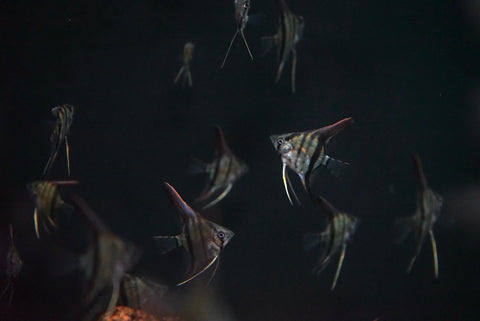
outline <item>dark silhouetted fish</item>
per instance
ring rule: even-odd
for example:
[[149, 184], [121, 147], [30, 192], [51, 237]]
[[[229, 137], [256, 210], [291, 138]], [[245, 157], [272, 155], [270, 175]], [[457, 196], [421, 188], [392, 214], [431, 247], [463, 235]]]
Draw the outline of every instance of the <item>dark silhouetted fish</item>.
[[253, 56], [251, 52], [243, 32], [245, 28], [246, 24], [248, 20], [248, 13], [250, 6], [250, 0], [234, 0], [235, 14], [236, 28], [236, 32], [232, 38], [221, 66], [223, 68], [227, 59], [229, 52], [234, 41], [239, 33], [244, 41], [246, 47], [251, 58], [253, 61]]
[[303, 17], [293, 14], [288, 7], [284, 0], [277, 0], [280, 12], [279, 24], [277, 33], [274, 36], [262, 38], [264, 49], [264, 53], [268, 52], [274, 45], [277, 49], [277, 53], [278, 67], [275, 82], [278, 83], [285, 64], [291, 53], [293, 57], [292, 62], [291, 80], [292, 92], [295, 93], [295, 83], [296, 63], [297, 59], [296, 54], [296, 45], [302, 36], [304, 27], [305, 25]]
[[358, 219], [345, 213], [340, 212], [330, 204], [327, 200], [322, 197], [318, 197], [317, 200], [324, 212], [326, 212], [328, 217], [328, 222], [327, 226], [323, 232], [307, 234], [304, 237], [304, 244], [306, 251], [318, 245], [321, 245], [324, 252], [314, 267], [313, 271], [318, 274], [327, 266], [333, 256], [341, 249], [340, 255], [337, 268], [332, 285], [331, 289], [334, 290], [343, 262], [346, 250], [347, 243], [355, 231], [358, 224]]
[[193, 84], [192, 77], [190, 67], [190, 63], [191, 63], [193, 56], [194, 48], [194, 44], [190, 42], [187, 42], [184, 46], [183, 54], [182, 59], [183, 64], [176, 76], [174, 80], [174, 84], [178, 84], [179, 80], [182, 79], [182, 86], [184, 86], [187, 81], [190, 88]]
[[11, 304], [15, 288], [15, 280], [20, 273], [23, 266], [23, 262], [15, 246], [14, 242], [13, 231], [13, 227], [11, 223], [9, 227], [10, 233], [11, 244], [8, 252], [6, 260], [6, 266], [7, 284], [6, 286], [0, 295], [0, 300], [4, 296], [8, 289], [10, 289], [9, 304]]
[[70, 175], [70, 159], [68, 137], [70, 128], [73, 120], [74, 110], [74, 106], [66, 104], [52, 108], [52, 113], [56, 118], [56, 122], [54, 130], [51, 135], [50, 139], [52, 146], [50, 156], [44, 169], [43, 176], [44, 178], [48, 177], [51, 167], [57, 155], [61, 145], [65, 141], [68, 175]]
[[185, 280], [177, 284], [177, 286], [185, 284], [204, 272], [213, 265], [216, 264], [215, 269], [211, 275], [210, 280], [212, 279], [218, 266], [219, 258], [221, 252], [235, 234], [228, 229], [208, 220], [204, 218], [190, 207], [185, 202], [171, 185], [164, 183], [167, 192], [170, 200], [176, 209], [183, 223], [183, 229], [181, 234], [174, 236], [156, 236], [155, 239], [163, 239], [163, 241], [172, 241], [165, 249], [164, 253], [177, 247], [183, 246], [189, 255], [190, 259], [190, 265]]
[[414, 235], [416, 242], [416, 247], [415, 252], [408, 266], [407, 273], [411, 273], [410, 272], [416, 259], [420, 252], [427, 234], [429, 235], [432, 248], [433, 256], [435, 278], [438, 278], [439, 273], [438, 266], [438, 258], [436, 244], [433, 232], [433, 226], [439, 216], [443, 202], [443, 198], [431, 189], [430, 189], [424, 173], [421, 161], [418, 155], [413, 155], [414, 164], [417, 180], [418, 187], [417, 198], [417, 207], [414, 215], [410, 217], [398, 220], [397, 222], [400, 223], [400, 227], [405, 231], [404, 236], [406, 237], [413, 228]]
[[[121, 304], [127, 306], [137, 309], [141, 309], [150, 307], [153, 305], [158, 305], [158, 302], [166, 301], [163, 298], [168, 290], [167, 286], [152, 281], [145, 278], [128, 274], [125, 274], [122, 280], [121, 287]], [[160, 307], [154, 306], [158, 309]]]
[[215, 158], [212, 163], [207, 164], [197, 161], [191, 167], [190, 171], [194, 173], [208, 173], [209, 177], [209, 181], [203, 193], [195, 199], [194, 203], [206, 203], [203, 207], [204, 209], [213, 206], [225, 197], [230, 191], [235, 181], [248, 171], [248, 166], [235, 156], [227, 144], [222, 131], [219, 126], [215, 126], [216, 144]]
[[353, 122], [353, 118], [346, 118], [334, 124], [313, 130], [275, 135], [271, 135], [270, 138], [275, 148], [281, 157], [283, 165], [282, 176], [285, 190], [291, 204], [293, 204], [287, 186], [287, 182], [295, 197], [299, 201], [291, 185], [286, 169], [288, 165], [300, 178], [306, 191], [313, 198], [310, 188], [310, 178], [313, 172], [320, 166], [324, 166], [330, 170], [334, 175], [339, 175], [344, 167], [349, 164], [332, 158], [326, 154], [325, 147], [331, 138], [351, 125]]
[[[120, 238], [108, 229], [95, 214], [84, 200], [77, 196], [72, 196], [72, 203], [76, 210], [84, 219], [89, 229], [91, 235], [91, 239], [89, 247], [86, 253], [80, 258], [80, 265], [84, 269], [87, 282], [86, 292], [83, 296], [83, 306], [86, 308], [91, 305], [95, 298], [104, 290], [111, 287], [112, 290], [109, 302], [105, 311], [111, 311], [115, 306], [118, 300], [121, 281], [124, 275], [138, 260], [140, 256], [140, 250], [130, 243]], [[89, 311], [89, 316], [84, 319], [88, 319], [96, 313], [98, 313], [98, 305], [94, 305]]]
[[72, 208], [69, 204], [65, 203], [60, 194], [58, 187], [59, 186], [78, 184], [78, 181], [35, 181], [26, 185], [35, 201], [34, 220], [34, 225], [37, 238], [40, 239], [40, 228], [43, 228], [48, 234], [53, 228], [57, 229], [56, 216], [65, 207]]

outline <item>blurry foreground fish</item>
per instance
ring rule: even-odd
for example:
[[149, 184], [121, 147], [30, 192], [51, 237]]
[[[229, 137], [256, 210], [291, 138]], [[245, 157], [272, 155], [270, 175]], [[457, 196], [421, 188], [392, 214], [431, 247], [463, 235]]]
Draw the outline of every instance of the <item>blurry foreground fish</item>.
[[229, 52], [234, 41], [239, 32], [244, 42], [246, 47], [251, 58], [253, 61], [253, 56], [251, 52], [243, 32], [245, 27], [248, 20], [248, 13], [250, 6], [250, 0], [234, 0], [235, 14], [236, 28], [236, 32], [232, 38], [221, 66], [223, 68], [227, 59]]
[[142, 309], [154, 306], [158, 309], [158, 302], [162, 302], [165, 303], [164, 297], [168, 290], [168, 286], [154, 282], [143, 277], [136, 276], [129, 274], [125, 274], [122, 280], [121, 287], [121, 304], [136, 309]]
[[43, 174], [44, 178], [48, 177], [51, 167], [57, 155], [61, 145], [65, 140], [66, 155], [67, 163], [68, 175], [70, 175], [70, 162], [69, 149], [68, 136], [71, 125], [73, 120], [74, 110], [74, 106], [66, 104], [52, 108], [52, 113], [56, 118], [56, 122], [54, 130], [51, 135], [50, 139], [52, 146], [50, 156], [44, 169]]
[[176, 209], [183, 223], [183, 229], [181, 234], [173, 236], [155, 236], [156, 239], [163, 239], [163, 241], [174, 241], [165, 246], [165, 253], [177, 247], [183, 246], [189, 255], [190, 259], [190, 265], [185, 280], [177, 284], [177, 286], [185, 284], [204, 272], [213, 265], [215, 264], [215, 268], [210, 278], [209, 282], [214, 276], [219, 263], [219, 257], [221, 252], [235, 234], [228, 229], [206, 219], [196, 212], [184, 201], [173, 187], [167, 183], [163, 183], [168, 194], [170, 200]]
[[350, 164], [332, 158], [326, 154], [325, 147], [331, 138], [348, 127], [353, 123], [353, 119], [349, 117], [328, 126], [313, 130], [275, 135], [271, 135], [270, 138], [275, 148], [280, 155], [283, 163], [282, 176], [285, 190], [291, 205], [293, 203], [288, 190], [287, 182], [295, 197], [299, 203], [299, 201], [293, 189], [286, 171], [287, 166], [291, 168], [300, 178], [306, 191], [313, 198], [310, 188], [310, 179], [313, 172], [320, 166], [324, 166], [334, 174], [339, 175], [343, 169]]
[[35, 201], [34, 220], [34, 226], [37, 238], [40, 239], [40, 228], [42, 228], [49, 234], [53, 227], [55, 230], [57, 227], [56, 221], [58, 213], [65, 207], [72, 208], [69, 204], [65, 203], [60, 194], [58, 187], [59, 186], [78, 184], [78, 181], [35, 181], [26, 185]]
[[14, 242], [13, 231], [13, 227], [11, 223], [9, 227], [10, 233], [11, 244], [7, 255], [6, 262], [6, 274], [8, 279], [7, 284], [4, 289], [0, 295], [0, 301], [8, 290], [10, 288], [9, 304], [11, 304], [15, 288], [15, 282], [14, 284], [15, 279], [19, 274], [23, 266], [23, 262], [15, 246]]
[[212, 163], [207, 164], [197, 161], [192, 165], [191, 172], [196, 173], [208, 173], [209, 177], [209, 181], [205, 191], [193, 202], [209, 202], [203, 206], [204, 209], [214, 205], [224, 198], [230, 191], [235, 181], [242, 176], [248, 171], [248, 166], [236, 157], [230, 149], [226, 142], [225, 138], [220, 127], [215, 126], [216, 144], [215, 158]]
[[277, 33], [273, 36], [267, 37], [263, 37], [262, 40], [264, 48], [264, 53], [268, 52], [273, 46], [277, 47], [277, 55], [278, 67], [275, 82], [278, 83], [285, 64], [291, 53], [293, 57], [292, 59], [291, 82], [292, 92], [295, 93], [295, 83], [296, 63], [297, 59], [296, 54], [296, 45], [302, 36], [304, 27], [305, 25], [303, 17], [293, 14], [288, 7], [284, 0], [277, 0], [280, 12], [279, 24]]
[[191, 88], [193, 84], [192, 77], [190, 69], [190, 64], [193, 57], [194, 45], [193, 43], [189, 42], [187, 42], [184, 46], [183, 56], [182, 58], [183, 64], [176, 76], [173, 83], [177, 84], [181, 77], [182, 81], [182, 86], [185, 86], [186, 81]]
[[323, 210], [328, 216], [328, 223], [326, 228], [323, 232], [307, 234], [304, 237], [304, 246], [306, 251], [318, 245], [321, 245], [324, 252], [314, 267], [313, 271], [318, 274], [327, 266], [333, 256], [341, 249], [341, 251], [336, 271], [331, 289], [333, 291], [335, 287], [343, 262], [346, 250], [347, 243], [355, 231], [358, 224], [358, 219], [345, 213], [340, 212], [330, 204], [327, 200], [322, 197], [317, 197], [317, 201]]
[[418, 187], [417, 198], [417, 207], [414, 215], [405, 219], [399, 219], [397, 222], [401, 224], [405, 232], [404, 234], [405, 238], [413, 228], [413, 231], [416, 242], [416, 247], [415, 252], [408, 266], [407, 273], [411, 273], [410, 272], [416, 259], [420, 252], [426, 236], [429, 235], [432, 248], [435, 278], [438, 278], [439, 273], [438, 266], [438, 258], [435, 238], [433, 232], [433, 225], [439, 216], [443, 202], [443, 198], [438, 194], [429, 188], [423, 169], [421, 161], [418, 155], [413, 155], [414, 166], [416, 173]]
[[[72, 196], [72, 203], [79, 214], [82, 215], [88, 226], [91, 234], [91, 239], [89, 247], [86, 253], [80, 259], [80, 264], [84, 269], [87, 282], [86, 292], [83, 296], [83, 305], [86, 309], [102, 291], [111, 288], [111, 294], [109, 302], [106, 309], [107, 313], [113, 309], [118, 301], [121, 281], [125, 273], [136, 263], [140, 256], [140, 251], [132, 244], [123, 240], [108, 229], [100, 220], [84, 200], [77, 196]], [[103, 309], [97, 304], [92, 307], [89, 311], [89, 315], [84, 319], [87, 320]]]

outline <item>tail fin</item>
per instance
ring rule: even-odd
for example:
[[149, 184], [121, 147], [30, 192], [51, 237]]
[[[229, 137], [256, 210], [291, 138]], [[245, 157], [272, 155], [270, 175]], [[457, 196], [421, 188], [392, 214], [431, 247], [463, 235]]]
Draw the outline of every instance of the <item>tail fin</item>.
[[327, 169], [335, 176], [337, 177], [341, 177], [345, 171], [350, 165], [348, 162], [341, 161], [330, 157], [327, 155], [325, 155], [325, 159], [324, 164]]
[[261, 42], [262, 48], [261, 56], [264, 56], [274, 47], [275, 43], [275, 36], [265, 36], [261, 38]]
[[205, 163], [196, 158], [192, 158], [192, 160], [189, 165], [188, 170], [189, 173], [194, 174], [201, 174], [206, 173], [208, 164]]
[[304, 250], [306, 251], [310, 250], [315, 247], [319, 245], [320, 245], [321, 235], [321, 233], [306, 233], [308, 234], [304, 234]]
[[158, 241], [156, 243], [159, 249], [161, 254], [165, 254], [171, 251], [176, 248], [180, 247], [181, 246], [179, 241], [178, 236], [154, 236], [153, 238]]

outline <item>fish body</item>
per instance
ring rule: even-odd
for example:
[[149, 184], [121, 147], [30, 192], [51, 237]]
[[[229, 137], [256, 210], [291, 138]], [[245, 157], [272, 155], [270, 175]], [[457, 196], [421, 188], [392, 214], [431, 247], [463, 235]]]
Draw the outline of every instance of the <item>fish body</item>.
[[236, 181], [248, 171], [248, 167], [245, 163], [235, 156], [227, 144], [221, 128], [217, 126], [215, 127], [216, 145], [216, 149], [214, 161], [208, 164], [199, 165], [197, 169], [193, 169], [192, 172], [203, 172], [208, 174], [209, 178], [207, 186], [202, 194], [196, 198], [195, 203], [206, 203], [203, 207], [204, 209], [212, 206], [224, 198], [229, 192]]
[[429, 236], [432, 248], [434, 265], [434, 272], [435, 278], [438, 278], [439, 273], [438, 268], [438, 258], [435, 238], [433, 232], [433, 226], [439, 216], [443, 203], [443, 198], [429, 187], [427, 180], [424, 173], [421, 161], [418, 155], [413, 155], [413, 159], [417, 182], [417, 201], [415, 214], [407, 219], [404, 223], [408, 223], [410, 227], [413, 231], [416, 242], [416, 246], [414, 254], [410, 261], [407, 271], [407, 273], [410, 273], [414, 263], [421, 250], [426, 237]]
[[9, 250], [7, 254], [6, 263], [6, 274], [8, 279], [7, 284], [4, 289], [0, 295], [0, 299], [6, 294], [8, 289], [10, 289], [9, 304], [11, 303], [15, 289], [15, 280], [18, 276], [23, 266], [23, 262], [16, 247], [14, 243], [13, 228], [12, 224], [10, 224], [10, 234], [11, 244]]
[[234, 41], [239, 33], [240, 33], [248, 52], [251, 59], [253, 60], [253, 56], [244, 35], [244, 30], [248, 20], [248, 12], [250, 8], [250, 0], [234, 0], [235, 15], [236, 27], [236, 32], [232, 38], [221, 66], [222, 69], [226, 62], [229, 52]]
[[54, 129], [50, 138], [51, 144], [52, 146], [50, 156], [44, 169], [43, 173], [43, 177], [47, 178], [50, 172], [52, 166], [63, 142], [65, 142], [67, 165], [68, 175], [70, 175], [70, 159], [68, 137], [71, 125], [73, 121], [74, 111], [74, 106], [67, 104], [63, 104], [65, 105], [55, 107], [51, 109], [52, 114], [56, 117], [56, 121]]
[[190, 42], [187, 42], [184, 46], [182, 61], [183, 62], [182, 66], [174, 79], [174, 84], [178, 84], [179, 80], [182, 79], [182, 86], [185, 86], [185, 82], [186, 84], [187, 82], [189, 87], [192, 87], [193, 84], [192, 77], [191, 73], [190, 64], [193, 58], [194, 46], [194, 44]]
[[65, 203], [60, 194], [58, 187], [60, 185], [66, 185], [77, 184], [77, 181], [34, 181], [34, 182], [27, 184], [27, 188], [34, 199], [35, 203], [34, 218], [34, 225], [37, 238], [40, 239], [40, 229], [43, 228], [48, 234], [53, 229], [57, 229], [56, 217], [61, 210], [65, 207], [71, 207], [69, 204]]
[[335, 208], [323, 197], [318, 197], [316, 200], [326, 214], [327, 212], [328, 220], [327, 226], [323, 232], [314, 234], [306, 234], [304, 239], [305, 245], [305, 249], [309, 249], [320, 244], [324, 252], [324, 254], [318, 261], [312, 270], [318, 274], [327, 266], [331, 259], [337, 252], [341, 251], [336, 272], [331, 289], [334, 291], [343, 262], [346, 250], [347, 244], [356, 230], [358, 223], [358, 219], [355, 217], [339, 211]]
[[325, 147], [331, 138], [351, 125], [353, 122], [353, 118], [346, 118], [331, 125], [323, 127], [318, 129], [301, 132], [296, 132], [270, 136], [271, 141], [277, 151], [280, 155], [283, 165], [283, 177], [284, 187], [290, 202], [293, 204], [287, 187], [287, 183], [297, 199], [296, 195], [292, 187], [286, 171], [287, 166], [295, 172], [299, 176], [306, 191], [313, 198], [310, 189], [310, 179], [313, 172], [321, 166], [325, 166], [334, 174], [338, 175], [348, 163], [337, 160], [327, 155], [325, 151]]
[[294, 94], [296, 90], [295, 85], [296, 61], [297, 61], [296, 54], [296, 46], [302, 36], [305, 25], [303, 17], [294, 14], [290, 10], [284, 0], [277, 0], [280, 13], [278, 29], [277, 33], [273, 36], [269, 37], [264, 37], [263, 40], [265, 51], [267, 51], [274, 46], [277, 48], [277, 58], [278, 64], [275, 82], [278, 83], [285, 64], [291, 53], [292, 55], [291, 87]]
[[190, 258], [190, 265], [185, 280], [176, 285], [179, 286], [187, 283], [201, 274], [215, 264], [215, 269], [210, 278], [212, 279], [218, 266], [220, 254], [225, 247], [234, 235], [232, 231], [226, 228], [204, 218], [199, 213], [195, 211], [184, 201], [173, 187], [169, 183], [164, 183], [168, 195], [170, 200], [176, 209], [180, 217], [183, 224], [182, 234], [174, 236], [156, 236], [155, 239], [174, 239], [176, 244], [169, 249], [180, 247], [184, 247]]

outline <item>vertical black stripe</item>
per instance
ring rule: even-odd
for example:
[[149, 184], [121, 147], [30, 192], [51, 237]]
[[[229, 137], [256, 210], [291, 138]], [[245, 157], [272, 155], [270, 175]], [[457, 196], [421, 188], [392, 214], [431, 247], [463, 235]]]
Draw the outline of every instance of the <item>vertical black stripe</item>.
[[308, 133], [305, 133], [305, 132], [300, 135], [302, 135], [302, 139], [297, 150], [295, 155], [296, 157], [295, 161], [294, 162], [294, 169], [297, 173], [301, 172], [301, 169], [298, 168], [298, 162], [302, 153], [301, 150], [307, 138]]

